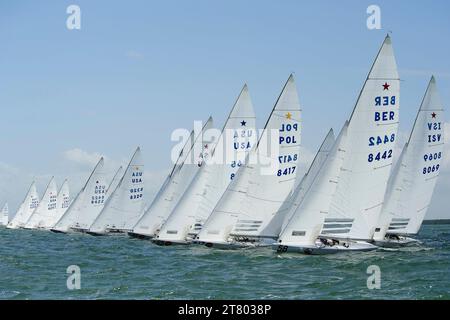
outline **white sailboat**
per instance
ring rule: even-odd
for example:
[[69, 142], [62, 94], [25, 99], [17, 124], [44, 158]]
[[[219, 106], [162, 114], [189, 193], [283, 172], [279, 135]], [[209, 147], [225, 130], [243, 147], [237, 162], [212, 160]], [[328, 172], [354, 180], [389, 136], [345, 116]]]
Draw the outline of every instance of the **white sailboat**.
[[205, 140], [204, 133], [208, 130], [212, 128], [212, 118], [210, 117], [205, 124], [199, 134], [195, 135], [195, 131], [193, 130], [187, 142], [181, 151], [179, 156], [171, 172], [163, 184], [160, 190], [149, 207], [133, 228], [132, 232], [128, 233], [131, 237], [149, 239], [153, 238], [158, 234], [161, 227], [165, 222], [172, 211], [201, 167], [195, 159], [197, 152], [200, 152], [198, 160], [206, 158], [205, 152], [209, 152], [208, 147], [212, 142]]
[[45, 222], [50, 216], [56, 213], [57, 209], [57, 188], [56, 183], [54, 177], [52, 177], [49, 183], [39, 204], [24, 226], [25, 229], [39, 229], [44, 228]]
[[43, 220], [43, 224], [40, 225], [40, 227], [45, 229], [50, 230], [63, 215], [66, 211], [70, 204], [70, 193], [67, 178], [63, 183], [57, 195], [56, 204], [56, 210], [51, 211], [47, 212], [49, 213]]
[[407, 245], [417, 241], [407, 236], [417, 234], [430, 204], [436, 182], [438, 178], [444, 150], [444, 110], [437, 90], [435, 78], [433, 76], [430, 81], [420, 107], [408, 141], [403, 148], [402, 153], [395, 167], [390, 180], [388, 191], [385, 196], [385, 202], [374, 236], [374, 241], [376, 245], [389, 247]]
[[278, 242], [272, 246], [278, 252], [298, 252], [308, 254], [319, 254], [334, 253], [346, 247], [346, 243], [338, 243], [324, 239], [318, 240], [326, 216], [329, 210], [332, 199], [339, 181], [340, 172], [347, 148], [347, 133], [348, 123], [346, 123], [340, 133], [332, 149], [323, 164], [311, 185], [304, 197], [299, 197], [291, 208], [291, 218], [279, 236]]
[[110, 233], [122, 233], [131, 231], [133, 227], [142, 214], [144, 203], [143, 199], [144, 191], [144, 167], [139, 146], [134, 153], [124, 174], [115, 189], [106, 201], [104, 207], [98, 216], [94, 221], [87, 232], [92, 235], [102, 235]]
[[[203, 243], [207, 246], [230, 248], [236, 247], [262, 245], [271, 245], [278, 236], [277, 231], [282, 223], [281, 218], [278, 225], [267, 228], [274, 217], [278, 212], [286, 198], [293, 189], [296, 178], [298, 162], [300, 155], [301, 111], [294, 77], [291, 75], [285, 85], [269, 117], [257, 147], [250, 156], [257, 156], [259, 161], [255, 164], [247, 162], [242, 167], [219, 201], [197, 238], [197, 242]], [[271, 145], [272, 151], [270, 155], [261, 147], [263, 137], [269, 136], [277, 132], [277, 141], [272, 142], [275, 146]], [[266, 168], [268, 163], [277, 165]]]
[[274, 234], [280, 234], [281, 232], [286, 226], [292, 217], [294, 211], [290, 208], [296, 203], [300, 203], [303, 199], [306, 193], [310, 188], [315, 178], [328, 156], [335, 143], [334, 131], [330, 129], [321, 145], [305, 175], [302, 178], [299, 174], [296, 178], [301, 178], [299, 182], [283, 203], [278, 212], [270, 222], [266, 228], [270, 230], [274, 230]]
[[391, 40], [388, 34], [382, 45], [366, 80], [349, 121], [347, 133], [347, 149], [339, 178], [339, 182], [321, 232], [321, 237], [337, 241], [342, 240], [346, 241], [347, 247], [342, 250], [365, 250], [377, 248], [367, 242], [372, 240], [376, 224], [380, 215], [386, 189], [392, 166], [392, 157], [398, 128], [400, 83]]
[[96, 165], [86, 183], [63, 215], [51, 230], [51, 231], [65, 233], [70, 232], [87, 230], [94, 220], [98, 215], [103, 207], [107, 196], [107, 192], [106, 173], [104, 167], [104, 160], [103, 156]]
[[7, 226], [9, 221], [9, 212], [8, 203], [5, 203], [0, 213], [0, 226]]
[[154, 240], [158, 244], [189, 244], [200, 230], [204, 222], [209, 216], [225, 190], [245, 161], [247, 154], [252, 148], [256, 139], [255, 124], [255, 115], [247, 86], [245, 85], [242, 90], [232, 109], [210, 157], [200, 169], [161, 229], [159, 233]]
[[26, 223], [37, 207], [39, 203], [39, 196], [37, 192], [35, 182], [33, 181], [28, 191], [26, 196], [12, 220], [11, 220], [7, 226], [7, 228], [14, 229], [23, 228]]

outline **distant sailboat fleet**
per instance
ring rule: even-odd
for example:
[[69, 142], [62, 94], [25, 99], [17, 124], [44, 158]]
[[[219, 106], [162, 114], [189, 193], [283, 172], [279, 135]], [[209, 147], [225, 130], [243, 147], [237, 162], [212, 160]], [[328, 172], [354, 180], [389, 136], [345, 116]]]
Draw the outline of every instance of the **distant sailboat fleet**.
[[352, 113], [336, 137], [332, 129], [328, 133], [305, 175], [300, 175], [298, 167], [301, 156], [302, 118], [298, 94], [293, 74], [288, 78], [261, 133], [256, 133], [256, 118], [247, 86], [244, 86], [235, 102], [218, 138], [207, 134], [213, 127], [213, 119], [209, 118], [199, 132], [193, 130], [180, 152], [171, 171], [148, 208], [144, 210], [144, 167], [140, 148], [136, 149], [127, 167], [118, 169], [112, 180], [108, 182], [103, 157], [99, 160], [82, 189], [71, 202], [68, 181], [64, 181], [59, 190], [53, 177], [50, 181], [41, 199], [33, 182], [13, 218], [9, 219], [8, 203], [0, 207], [0, 224], [10, 229], [31, 229], [48, 230], [58, 233], [85, 233], [97, 236], [124, 234], [134, 238], [148, 240], [158, 245], [201, 245], [211, 248], [225, 249], [270, 247], [279, 253], [292, 252], [307, 254], [325, 254], [349, 251], [368, 251], [383, 247], [407, 246], [419, 242], [411, 236], [418, 233], [428, 209], [439, 173], [444, 150], [444, 128], [443, 107], [438, 95], [435, 77], [431, 78], [407, 142], [393, 167], [394, 150], [397, 143], [400, 102], [400, 82], [390, 36], [385, 39], [368, 74]]

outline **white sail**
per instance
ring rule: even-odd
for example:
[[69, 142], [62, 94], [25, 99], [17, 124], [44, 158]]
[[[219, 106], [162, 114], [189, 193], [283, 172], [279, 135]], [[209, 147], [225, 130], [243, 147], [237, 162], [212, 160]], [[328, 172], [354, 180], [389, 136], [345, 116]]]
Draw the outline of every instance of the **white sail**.
[[57, 188], [56, 183], [54, 177], [52, 177], [49, 183], [39, 204], [24, 226], [25, 228], [30, 229], [43, 228], [46, 219], [57, 211], [57, 204], [56, 206], [57, 198]]
[[9, 218], [9, 214], [8, 203], [5, 203], [0, 212], [0, 225], [6, 226], [7, 224], [8, 226]]
[[[192, 132], [188, 141], [182, 150], [170, 174], [166, 180], [150, 206], [142, 217], [133, 228], [133, 233], [146, 236], [153, 237], [157, 234], [169, 215], [173, 210], [177, 203], [188, 187], [195, 175], [201, 168], [194, 159], [198, 150], [201, 151], [200, 157], [204, 157], [203, 152], [204, 145], [212, 143], [204, 139], [204, 132], [212, 128], [212, 118], [210, 117], [203, 127], [200, 133], [195, 136], [195, 131]], [[184, 162], [188, 159], [188, 163]]]
[[[300, 203], [313, 182], [320, 169], [327, 158], [330, 151], [333, 147], [335, 143], [334, 131], [330, 129], [315, 156], [307, 172], [286, 199], [283, 203], [278, 212], [266, 227], [269, 230], [273, 230], [273, 234], [280, 234], [281, 230], [285, 228], [292, 216], [293, 212], [291, 208], [294, 203]], [[300, 179], [300, 176], [295, 177]]]
[[39, 227], [46, 229], [51, 229], [66, 211], [70, 204], [70, 200], [69, 187], [67, 178], [63, 183], [60, 189], [57, 194], [56, 203], [56, 210], [49, 211], [47, 216], [43, 219], [43, 223]]
[[119, 183], [113, 192], [108, 198], [103, 209], [88, 230], [91, 233], [102, 234], [110, 232], [115, 232], [130, 231], [140, 217], [142, 213], [144, 202], [143, 203], [144, 179], [144, 167], [139, 146], [133, 155], [127, 168]]
[[323, 237], [360, 240], [368, 240], [372, 239], [381, 210], [386, 189], [392, 165], [392, 155], [398, 130], [400, 82], [390, 36], [387, 36], [384, 41], [366, 80], [349, 121], [347, 136], [348, 146], [338, 186], [332, 201], [330, 211], [326, 219], [322, 233]]
[[437, 91], [436, 82], [433, 76], [430, 81], [420, 107], [408, 141], [405, 145], [391, 178], [388, 192], [386, 193], [384, 206], [374, 236], [374, 240], [383, 240], [386, 233], [403, 234], [416, 234], [419, 230], [431, 201], [434, 188], [440, 172], [440, 168], [444, 150], [444, 137], [443, 133], [444, 125], [444, 109]]
[[314, 246], [317, 238], [321, 231], [324, 220], [329, 210], [332, 198], [338, 184], [339, 176], [345, 153], [347, 139], [346, 139], [348, 123], [346, 123], [340, 133], [333, 147], [318, 172], [309, 188], [304, 195], [299, 194], [295, 200], [290, 213], [292, 216], [288, 223], [281, 233], [278, 241], [280, 245], [297, 246]]
[[106, 194], [107, 198], [112, 194], [117, 187], [124, 173], [124, 170], [122, 166], [121, 165], [114, 175], [113, 178], [108, 186], [106, 190]]
[[72, 202], [69, 207], [52, 229], [53, 231], [66, 232], [71, 231], [71, 228], [82, 229], [88, 229], [103, 207], [107, 196], [107, 191], [106, 174], [104, 168], [104, 161], [103, 156], [96, 165], [84, 186]]
[[39, 203], [39, 196], [37, 192], [35, 182], [33, 181], [29, 189], [25, 198], [21, 204], [13, 219], [10, 222], [7, 227], [13, 229], [20, 228], [24, 227], [24, 226], [37, 207]]
[[200, 169], [161, 229], [157, 239], [161, 241], [184, 243], [188, 237], [192, 238], [200, 230], [202, 225], [209, 215], [225, 190], [234, 177], [239, 168], [245, 161], [246, 156], [253, 146], [255, 140], [255, 115], [246, 84], [242, 90], [226, 122], [210, 159]]
[[[198, 236], [199, 242], [214, 243], [228, 243], [230, 235], [236, 239], [253, 237], [259, 238], [264, 237], [277, 238], [276, 227], [269, 231], [266, 227], [277, 213], [288, 195], [293, 188], [297, 172], [297, 165], [300, 154], [301, 111], [294, 79], [291, 75], [285, 85], [267, 122], [257, 147], [249, 157], [258, 156], [259, 161], [255, 164], [247, 162], [240, 170], [221, 198]], [[278, 149], [278, 152], [271, 152], [270, 156], [261, 146], [264, 137], [270, 137], [275, 131], [278, 137], [271, 149]], [[268, 163], [277, 165], [266, 167]]]

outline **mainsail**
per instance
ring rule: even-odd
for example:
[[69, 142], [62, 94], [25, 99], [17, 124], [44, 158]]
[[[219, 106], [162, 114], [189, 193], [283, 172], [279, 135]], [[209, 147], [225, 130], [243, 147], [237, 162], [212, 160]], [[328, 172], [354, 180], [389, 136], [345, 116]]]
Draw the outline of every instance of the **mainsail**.
[[246, 156], [253, 146], [255, 139], [255, 115], [246, 84], [242, 90], [231, 111], [211, 156], [200, 169], [161, 229], [157, 237], [159, 241], [184, 243], [188, 237], [193, 238], [198, 232], [225, 190], [245, 161]]
[[439, 175], [444, 149], [444, 137], [443, 132], [444, 126], [443, 107], [437, 90], [435, 78], [433, 76], [430, 81], [418, 112], [408, 141], [405, 145], [391, 177], [388, 192], [386, 193], [384, 206], [374, 236], [374, 240], [383, 240], [386, 233], [403, 234], [416, 234], [419, 230], [431, 201], [432, 196], [437, 179]]
[[8, 203], [5, 203], [0, 213], [0, 225], [6, 226], [8, 224], [9, 220], [9, 214]]
[[24, 227], [24, 226], [33, 213], [37, 207], [39, 203], [39, 196], [37, 192], [35, 182], [33, 181], [29, 189], [25, 198], [21, 204], [19, 208], [14, 217], [8, 225], [7, 228], [15, 229]]
[[300, 203], [307, 192], [328, 156], [335, 143], [334, 130], [330, 129], [321, 145], [304, 177], [298, 176], [296, 178], [301, 178], [299, 182], [283, 203], [278, 212], [267, 226], [266, 229], [271, 230], [275, 234], [280, 234], [281, 230], [285, 228], [292, 216], [293, 212], [291, 209], [294, 203]]
[[127, 168], [118, 185], [106, 201], [104, 207], [89, 229], [89, 233], [100, 234], [111, 232], [117, 232], [130, 231], [140, 217], [143, 209], [144, 176], [144, 167], [139, 146], [134, 153]]
[[52, 229], [53, 231], [66, 232], [71, 231], [71, 228], [82, 229], [88, 229], [103, 207], [107, 196], [107, 191], [106, 174], [104, 168], [104, 161], [103, 156], [96, 165], [84, 186], [72, 202], [69, 207]]
[[363, 240], [368, 240], [372, 239], [381, 210], [392, 165], [392, 157], [398, 128], [399, 114], [399, 101], [400, 83], [391, 40], [387, 35], [382, 45], [365, 82], [350, 119], [347, 132], [348, 146], [339, 180], [338, 186], [332, 201], [330, 211], [326, 218], [322, 233], [323, 237]]
[[[258, 156], [259, 161], [255, 164], [248, 161], [244, 164], [221, 198], [198, 236], [198, 241], [209, 243], [228, 243], [230, 235], [236, 239], [259, 238], [264, 237], [277, 238], [276, 227], [269, 231], [266, 227], [277, 213], [294, 185], [300, 153], [301, 111], [296, 87], [293, 75], [291, 75], [285, 85], [269, 117], [257, 147], [249, 156], [249, 160]], [[270, 154], [262, 147], [265, 137], [273, 137], [274, 132], [276, 140], [266, 143], [271, 146]]]
[[56, 209], [51, 212], [45, 217], [43, 225], [40, 226], [47, 229], [51, 229], [62, 216], [66, 211], [70, 204], [70, 200], [69, 187], [67, 178], [63, 183], [57, 195], [56, 204]]
[[316, 176], [314, 177], [309, 189], [305, 191], [305, 195], [299, 194], [295, 200], [290, 212], [291, 218], [281, 233], [278, 241], [280, 245], [299, 246], [314, 246], [317, 238], [319, 235], [326, 216], [329, 210], [332, 198], [337, 186], [346, 148], [346, 138], [348, 123], [346, 123], [340, 133], [332, 149], [323, 163]]
[[[195, 175], [201, 168], [194, 157], [205, 158], [204, 152], [208, 150], [208, 146], [213, 141], [206, 141], [203, 134], [208, 130], [212, 128], [212, 118], [210, 117], [202, 128], [201, 132], [196, 135], [194, 129], [191, 133], [189, 139], [181, 151], [179, 156], [170, 174], [165, 181], [150, 206], [145, 213], [133, 228], [133, 234], [154, 237], [158, 232], [191, 182]], [[195, 154], [200, 151], [199, 155]]]
[[25, 228], [32, 229], [39, 228], [43, 228], [45, 225], [45, 221], [52, 215], [56, 213], [57, 209], [57, 188], [56, 183], [54, 177], [52, 177], [49, 183], [39, 204], [25, 225]]

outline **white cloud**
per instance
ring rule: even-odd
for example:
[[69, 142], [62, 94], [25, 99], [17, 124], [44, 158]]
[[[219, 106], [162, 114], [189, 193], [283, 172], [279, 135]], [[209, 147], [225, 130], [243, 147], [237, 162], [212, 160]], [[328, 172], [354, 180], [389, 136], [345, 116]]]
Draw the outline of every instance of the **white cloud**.
[[132, 50], [128, 51], [125, 53], [126, 57], [134, 60], [140, 60], [144, 58], [144, 54], [140, 52]]
[[75, 149], [71, 149], [64, 152], [64, 157], [68, 160], [74, 162], [78, 164], [89, 166], [91, 167], [95, 165], [99, 160], [102, 156], [101, 154], [96, 152], [90, 153], [81, 149], [77, 148], [73, 148]]

